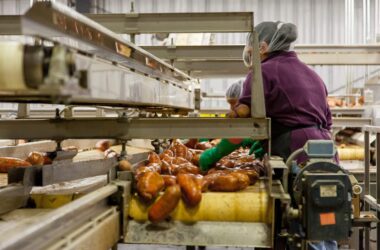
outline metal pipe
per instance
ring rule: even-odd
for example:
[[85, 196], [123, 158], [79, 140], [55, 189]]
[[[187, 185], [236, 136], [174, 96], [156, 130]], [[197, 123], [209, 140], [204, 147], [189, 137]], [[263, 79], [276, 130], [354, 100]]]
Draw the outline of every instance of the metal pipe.
[[371, 1], [369, 0], [367, 0], [367, 28], [366, 41], [364, 42], [369, 43], [367, 42], [371, 41]]
[[[34, 237], [39, 237], [49, 230], [50, 226], [54, 224], [61, 224], [70, 218], [72, 218], [81, 213], [84, 212], [101, 201], [108, 197], [114, 193], [118, 190], [116, 185], [107, 185], [107, 186], [100, 188], [95, 191], [88, 194], [68, 204], [56, 209], [51, 212], [39, 217], [30, 219], [28, 224], [29, 226], [25, 227], [25, 223], [14, 228], [10, 231], [1, 235], [0, 240], [0, 249], [14, 249], [16, 245], [20, 243], [20, 241], [24, 241], [24, 242], [28, 240], [32, 241]], [[17, 231], [17, 234], [13, 233]]]
[[[370, 151], [369, 146], [370, 148], [369, 141], [369, 131], [365, 131], [364, 145], [365, 153], [365, 160], [364, 179], [364, 195], [369, 195], [370, 179]], [[369, 250], [369, 245], [370, 229], [366, 227], [365, 230], [365, 238], [364, 236], [365, 244], [364, 249], [367, 250]], [[369, 211], [369, 204], [365, 202], [365, 211]]]
[[366, 42], [367, 29], [366, 31], [367, 27], [366, 23], [367, 17], [367, 9], [366, 4], [367, 6], [367, 0], [362, 0], [362, 13], [363, 11], [362, 16], [363, 14], [362, 21], [363, 37], [364, 43], [366, 43], [365, 40]]
[[[376, 192], [377, 190], [376, 198], [377, 204], [380, 204], [380, 165], [379, 161], [380, 157], [380, 133], [376, 133]], [[377, 248], [375, 249], [380, 249], [380, 223], [377, 223]], [[377, 212], [377, 217], [380, 218], [380, 212], [378, 209]]]
[[379, 0], [375, 0], [375, 25], [374, 29], [375, 33], [375, 41], [378, 42], [377, 39], [377, 37], [378, 35], [380, 40], [380, 5]]

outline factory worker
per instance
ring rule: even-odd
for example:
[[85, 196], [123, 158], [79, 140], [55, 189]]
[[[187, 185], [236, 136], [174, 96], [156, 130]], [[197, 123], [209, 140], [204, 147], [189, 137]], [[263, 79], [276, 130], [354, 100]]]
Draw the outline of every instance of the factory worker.
[[[292, 43], [297, 39], [297, 28], [294, 24], [277, 22], [262, 22], [255, 27], [258, 34], [266, 110], [267, 116], [271, 118], [272, 126], [272, 134], [271, 138], [272, 154], [281, 156], [285, 161], [291, 153], [304, 145], [309, 139], [331, 139], [330, 130], [332, 122], [330, 110], [326, 102], [327, 91], [323, 81], [312, 69], [299, 60], [295, 52], [290, 50]], [[213, 149], [204, 152], [200, 159], [201, 169], [206, 170], [222, 157], [228, 154], [240, 146], [242, 139], [224, 140]], [[250, 110], [243, 108], [251, 106], [251, 85], [252, 71], [246, 77], [238, 104], [234, 107], [233, 112], [240, 117], [249, 117]], [[243, 54], [244, 64], [249, 67], [251, 63], [253, 36], [249, 33]], [[306, 160], [305, 155], [301, 155], [297, 160], [301, 162]], [[240, 110], [247, 110], [245, 113]]]
[[[304, 146], [307, 141], [313, 139], [331, 139], [330, 129], [332, 124], [331, 114], [326, 100], [327, 91], [323, 81], [312, 69], [299, 60], [295, 52], [291, 50], [292, 44], [297, 38], [297, 28], [294, 24], [278, 22], [262, 22], [255, 27], [259, 40], [259, 48], [261, 63], [265, 102], [267, 116], [271, 118], [271, 138], [272, 154], [281, 156], [285, 161], [292, 152]], [[205, 151], [200, 158], [200, 165], [202, 170], [207, 170], [222, 157], [230, 153], [241, 145], [242, 139], [223, 139], [216, 147]], [[247, 76], [243, 86], [242, 93], [238, 103], [233, 109], [232, 116], [248, 117], [251, 112], [247, 108], [251, 107], [251, 85], [252, 71]], [[244, 65], [251, 67], [253, 35], [249, 34], [243, 54]], [[338, 249], [335, 241], [326, 241], [309, 245], [309, 249]], [[306, 156], [302, 155], [296, 160], [300, 163], [306, 160]]]
[[[227, 101], [230, 105], [230, 113], [235, 111], [234, 110], [235, 106], [239, 103], [239, 99], [241, 95], [244, 81], [239, 80], [239, 81], [234, 83], [229, 86], [226, 92], [226, 99]], [[249, 154], [255, 154], [256, 158], [261, 158], [265, 153], [260, 141], [256, 141], [249, 138], [246, 138], [238, 145], [244, 147], [249, 147], [250, 149]]]
[[234, 110], [233, 109], [236, 105], [238, 102], [241, 95], [243, 82], [244, 81], [240, 80], [239, 81], [232, 84], [227, 88], [226, 95], [226, 99], [230, 106], [230, 110]]

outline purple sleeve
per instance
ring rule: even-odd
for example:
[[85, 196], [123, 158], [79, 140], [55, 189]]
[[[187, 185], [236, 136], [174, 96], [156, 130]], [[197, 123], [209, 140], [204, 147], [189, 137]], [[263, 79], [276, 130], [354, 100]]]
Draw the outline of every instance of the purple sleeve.
[[241, 95], [239, 99], [239, 103], [242, 104], [244, 104], [250, 107], [251, 105], [251, 84], [252, 74], [253, 73], [249, 72], [243, 84], [243, 89]]

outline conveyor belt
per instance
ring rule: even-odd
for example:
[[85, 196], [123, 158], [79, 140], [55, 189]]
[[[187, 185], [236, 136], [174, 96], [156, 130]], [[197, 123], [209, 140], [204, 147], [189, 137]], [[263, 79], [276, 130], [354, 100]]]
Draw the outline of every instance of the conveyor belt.
[[[187, 208], [182, 200], [172, 214], [172, 219], [185, 222], [208, 221], [223, 221], [246, 222], [259, 222], [270, 223], [272, 219], [272, 204], [270, 204], [270, 199], [266, 189], [264, 181], [259, 181], [254, 185], [243, 191], [227, 193], [225, 192], [207, 192], [202, 194], [202, 200], [198, 207], [192, 208]], [[148, 206], [140, 201], [136, 195], [131, 199], [129, 214], [134, 220], [141, 221], [147, 221], [147, 216]]]

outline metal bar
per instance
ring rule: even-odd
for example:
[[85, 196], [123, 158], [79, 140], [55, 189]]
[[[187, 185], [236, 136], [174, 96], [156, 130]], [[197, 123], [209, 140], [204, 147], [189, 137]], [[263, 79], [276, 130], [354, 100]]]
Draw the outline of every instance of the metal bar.
[[0, 207], [0, 214], [3, 214], [18, 208], [25, 206], [29, 197], [29, 192], [31, 191], [31, 187], [27, 187], [21, 184], [12, 184], [14, 185], [10, 185], [3, 187], [0, 188], [0, 198], [1, 202]]
[[200, 60], [198, 61], [174, 61], [173, 66], [188, 73], [191, 77], [198, 78], [216, 77], [231, 76], [247, 76], [248, 70], [244, 65], [240, 58], [238, 61], [229, 60], [215, 61]]
[[[190, 46], [182, 45], [178, 46], [172, 45], [167, 46], [142, 46], [142, 48], [163, 59], [193, 60], [207, 59], [208, 60], [241, 60], [241, 55], [245, 45], [200, 45]], [[314, 55], [321, 55], [332, 56], [330, 55], [344, 56], [348, 55], [353, 56], [371, 55], [378, 56], [380, 53], [380, 45], [317, 45], [297, 44], [294, 49], [300, 57], [304, 57], [307, 62], [307, 58], [313, 58]]]
[[135, 34], [150, 33], [216, 33], [233, 32], [248, 32], [252, 30], [253, 18], [252, 12], [220, 12], [216, 13], [141, 13], [119, 14], [88, 14], [87, 16], [93, 20], [101, 24], [117, 33]]
[[[369, 195], [370, 191], [370, 146], [369, 135], [369, 131], [365, 131], [364, 145], [365, 149], [365, 155], [364, 184], [364, 196]], [[370, 230], [369, 228], [365, 228], [365, 250], [369, 250], [370, 234]], [[369, 206], [366, 202], [365, 205], [365, 211], [369, 211]]]
[[120, 216], [115, 207], [111, 207], [103, 213], [87, 222], [79, 226], [66, 234], [51, 245], [48, 249], [83, 249], [100, 250], [109, 249], [118, 242], [120, 233], [120, 227], [119, 216]]
[[[240, 72], [244, 69], [241, 56], [244, 46], [245, 45], [211, 45], [207, 46], [144, 46], [143, 48], [155, 55], [163, 59], [169, 60], [173, 60], [177, 63], [182, 62], [200, 62], [204, 61], [204, 70], [212, 70], [206, 66], [212, 61], [212, 63], [216, 63], [220, 66], [224, 65], [228, 62], [230, 66], [233, 66], [235, 73]], [[300, 59], [307, 64], [312, 65], [380, 65], [380, 45], [339, 46], [335, 45], [320, 45], [316, 46], [308, 45], [299, 45], [294, 48]], [[180, 64], [176, 66], [183, 70], [187, 70], [182, 63]], [[199, 64], [190, 64], [186, 66], [196, 67]], [[238, 72], [238, 67], [243, 68]], [[198, 68], [193, 69], [196, 70], [202, 70]]]
[[17, 15], [0, 15], [0, 35], [21, 35], [21, 16]]
[[[380, 157], [380, 132], [377, 132], [376, 135], [376, 203], [379, 208], [377, 211], [377, 218], [380, 218], [380, 165], [379, 161]], [[376, 246], [377, 244], [377, 249], [380, 249], [380, 222], [378, 222], [377, 225], [377, 238]]]
[[19, 139], [23, 138], [32, 139], [44, 139], [48, 138], [52, 140], [98, 138], [143, 139], [189, 138], [218, 138], [221, 134], [226, 138], [246, 138], [248, 135], [254, 139], [268, 139], [268, 119], [236, 118], [132, 118], [131, 119], [111, 118], [54, 119], [0, 120], [0, 139]]
[[330, 108], [332, 115], [337, 115], [335, 116], [344, 115], [363, 115], [365, 109], [363, 108]]
[[266, 116], [264, 93], [262, 76], [261, 67], [261, 61], [260, 57], [259, 48], [258, 34], [254, 30], [252, 31], [253, 37], [253, 45], [252, 60], [253, 64], [251, 70], [252, 70], [251, 101], [251, 116], [257, 118], [265, 118]]
[[367, 204], [378, 212], [380, 211], [380, 204], [377, 203], [377, 199], [371, 195], [366, 195], [365, 194], [364, 199]]
[[33, 238], [38, 238], [45, 234], [49, 229], [55, 225], [60, 225], [75, 217], [77, 215], [86, 211], [111, 195], [117, 192], [117, 186], [110, 184], [86, 195], [79, 199], [73, 201], [66, 205], [56, 209], [51, 212], [44, 215], [35, 220], [31, 219], [26, 227], [24, 224], [17, 226], [11, 231], [4, 233], [0, 236], [0, 249], [20, 249], [17, 247], [27, 245], [27, 242], [33, 242]]
[[[37, 2], [28, 10], [22, 18], [22, 30], [24, 35], [40, 36], [47, 39], [51, 39], [58, 36], [67, 36], [90, 46], [89, 52], [113, 62], [135, 70], [136, 71], [169, 81], [181, 81], [190, 80], [189, 76], [135, 45], [121, 38], [116, 34], [88, 18], [61, 4], [50, 2]], [[57, 40], [62, 42], [62, 38]]]
[[364, 125], [363, 131], [364, 131], [372, 133], [380, 133], [380, 126], [372, 126], [366, 125], [365, 127]]
[[371, 125], [372, 123], [372, 119], [370, 118], [361, 118], [343, 117], [333, 117], [332, 120], [333, 122], [332, 127], [355, 127], [360, 128], [366, 125]]
[[[253, 18], [252, 12], [218, 12], [216, 13], [138, 13], [116, 14], [86, 14], [87, 17], [111, 30], [116, 33], [129, 34], [156, 33], [200, 33], [198, 32], [211, 33], [238, 32], [249, 32], [252, 30]], [[0, 16], [0, 35], [19, 35], [21, 30], [20, 25], [20, 16]]]
[[[237, 60], [208, 60], [190, 61], [192, 60], [184, 61], [174, 61], [173, 66], [183, 71], [188, 73], [191, 77], [198, 78], [202, 78], [230, 76], [245, 76], [247, 73], [247, 68], [245, 68], [241, 59]], [[356, 56], [354, 55], [350, 58], [339, 59], [339, 61], [333, 61], [329, 59], [321, 59], [317, 61], [313, 59], [313, 61], [309, 60], [305, 60], [299, 54], [299, 58], [305, 63], [309, 65], [334, 65], [338, 66], [353, 65], [380, 65], [380, 54], [376, 55], [374, 54], [370, 56], [374, 59], [372, 60], [377, 60], [376, 63], [369, 63], [372, 61], [365, 58], [361, 59], [360, 60], [360, 56]]]
[[61, 163], [57, 162], [56, 164], [48, 165], [42, 167], [42, 184], [43, 186], [61, 182], [74, 180], [84, 178], [100, 175], [104, 175], [108, 173], [111, 168], [117, 166], [117, 161], [114, 157], [109, 159], [99, 160], [86, 161], [82, 162], [70, 163], [65, 162]]

